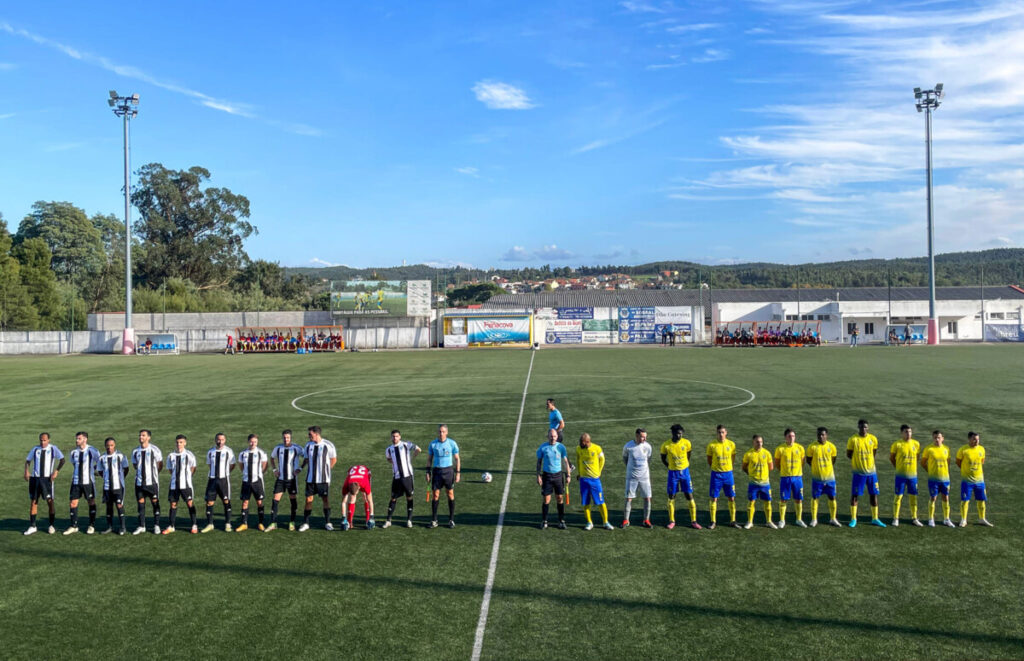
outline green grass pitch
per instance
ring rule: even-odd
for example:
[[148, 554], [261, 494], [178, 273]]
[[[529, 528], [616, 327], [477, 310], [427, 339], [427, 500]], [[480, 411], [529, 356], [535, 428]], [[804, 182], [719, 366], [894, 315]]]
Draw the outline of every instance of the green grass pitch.
[[[484, 659], [792, 658], [797, 659], [1024, 658], [1020, 413], [1024, 390], [1024, 350], [1013, 345], [933, 348], [705, 349], [691, 348], [437, 351], [313, 355], [139, 357], [101, 356], [3, 358], [0, 362], [3, 420], [0, 442], [0, 606], [4, 658], [176, 657], [213, 658], [470, 658], [527, 371], [534, 356], [483, 648]], [[728, 425], [741, 453], [757, 431], [773, 450], [789, 425], [807, 445], [819, 424], [829, 427], [842, 455], [837, 465], [841, 521], [848, 519], [849, 462], [843, 450], [858, 418], [865, 416], [878, 436], [882, 519], [891, 519], [893, 473], [886, 456], [902, 422], [910, 423], [924, 446], [939, 427], [956, 451], [969, 428], [982, 432], [992, 528], [831, 528], [665, 530], [664, 467], [652, 461], [655, 530], [634, 528], [584, 532], [575, 487], [567, 531], [538, 530], [540, 495], [534, 479], [534, 453], [544, 437], [546, 397], [554, 397], [567, 420], [567, 444], [587, 430], [609, 457], [603, 483], [614, 523], [621, 519], [623, 468], [618, 456], [636, 426], [646, 426], [657, 449], [674, 421], [683, 423], [695, 447], [693, 473], [702, 523], [706, 522], [708, 470], [702, 454], [718, 422]], [[326, 533], [317, 503], [311, 532], [237, 533], [218, 532], [197, 536], [24, 536], [28, 506], [23, 459], [40, 431], [50, 431], [61, 450], [70, 451], [75, 430], [88, 430], [95, 445], [112, 434], [127, 455], [145, 426], [166, 455], [176, 433], [185, 433], [201, 463], [215, 432], [224, 431], [237, 454], [252, 431], [268, 452], [288, 426], [303, 440], [305, 427], [318, 423], [340, 451], [333, 496], [335, 522], [340, 514], [340, 475], [353, 463], [367, 463], [374, 471], [378, 523], [384, 518], [390, 474], [383, 455], [393, 426], [424, 448], [442, 420], [462, 447], [464, 481], [457, 489], [457, 528], [428, 530], [423, 490], [416, 495], [416, 529], [363, 530], [360, 505], [356, 531]], [[56, 486], [58, 530], [67, 526], [69, 471]], [[741, 520], [745, 518], [745, 477], [736, 472]], [[958, 471], [954, 471], [953, 519], [958, 519]], [[201, 466], [195, 481], [200, 494], [207, 482]], [[478, 481], [484, 469], [495, 474], [492, 485]], [[689, 516], [680, 499], [676, 518], [685, 523]], [[135, 504], [128, 498], [129, 527], [134, 527]]]

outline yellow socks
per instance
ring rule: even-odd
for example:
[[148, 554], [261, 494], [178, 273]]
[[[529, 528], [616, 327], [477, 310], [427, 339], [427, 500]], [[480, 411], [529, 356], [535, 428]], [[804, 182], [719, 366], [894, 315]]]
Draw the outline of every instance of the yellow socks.
[[900, 494], [894, 497], [893, 513], [893, 519], [895, 520], [899, 518], [899, 517], [903, 496], [904, 495]]
[[592, 523], [591, 511], [591, 507], [592, 506], [588, 505], [584, 507], [584, 511], [586, 520], [588, 523]]
[[779, 506], [780, 516], [780, 520], [784, 522], [788, 504], [786, 501], [782, 501]]
[[817, 521], [819, 503], [817, 499], [813, 499], [811, 505], [811, 519]]
[[691, 519], [691, 523], [696, 522], [697, 518], [697, 506], [695, 501], [696, 500], [692, 499], [688, 501]]
[[878, 519], [878, 509], [879, 509], [877, 505], [873, 506], [871, 506], [871, 511], [873, 521]]
[[[980, 519], [986, 519], [986, 515], [987, 503], [986, 501], [979, 501], [977, 502], [979, 513]], [[965, 510], [965, 517], [966, 515], [966, 508]]]
[[929, 503], [929, 520], [934, 520], [935, 509], [936, 505], [936, 502], [933, 498]]
[[856, 504], [852, 504], [850, 508], [851, 514], [851, 520], [856, 520], [857, 516], [857, 511], [858, 507]]
[[[960, 504], [961, 519], [966, 520], [968, 514], [969, 506], [969, 501], [962, 501]], [[978, 509], [981, 511], [981, 508]], [[981, 504], [979, 501], [979, 505]]]
[[600, 507], [603, 520], [603, 523], [608, 524], [608, 512], [606, 504], [602, 503]]
[[748, 508], [748, 523], [753, 523], [755, 512], [756, 501], [750, 500]]
[[772, 505], [770, 501], [764, 502], [764, 510], [766, 518], [766, 522], [771, 523], [772, 521]]
[[948, 500], [944, 500], [942, 503], [942, 508], [944, 520], [948, 520], [950, 517], [950, 505]]
[[908, 496], [909, 502], [909, 506], [911, 510], [912, 518], [917, 520], [918, 513], [917, 496], [912, 494]]
[[803, 502], [803, 500], [796, 501], [795, 506], [796, 520], [802, 520], [803, 512]]
[[668, 513], [668, 517], [670, 522], [675, 522], [675, 498], [669, 498], [667, 502]]
[[[830, 520], [835, 520], [837, 516], [837, 509], [838, 505], [836, 501], [829, 499], [828, 502], [828, 507], [830, 516]], [[854, 508], [854, 516], [856, 512]], [[815, 506], [817, 503], [815, 501]]]
[[709, 509], [710, 519], [711, 523], [716, 523], [717, 513], [717, 500], [713, 499], [709, 503]]
[[728, 503], [728, 508], [730, 516], [730, 522], [735, 523], [736, 519], [736, 504], [734, 500], [730, 500]]

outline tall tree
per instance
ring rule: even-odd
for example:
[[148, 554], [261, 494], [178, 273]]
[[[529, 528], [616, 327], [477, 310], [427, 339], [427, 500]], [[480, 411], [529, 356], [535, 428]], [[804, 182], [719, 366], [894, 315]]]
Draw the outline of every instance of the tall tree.
[[20, 263], [10, 254], [13, 243], [13, 239], [9, 232], [1, 214], [0, 215], [0, 331], [11, 330], [30, 330], [35, 328], [39, 320], [27, 290], [22, 283]]
[[125, 267], [125, 230], [124, 223], [112, 214], [95, 214], [90, 220], [100, 235], [103, 248], [104, 258], [103, 264], [96, 276], [83, 291], [83, 296], [91, 311], [114, 309], [119, 309], [123, 306]]
[[101, 234], [82, 209], [69, 202], [38, 201], [32, 205], [32, 211], [23, 219], [14, 238], [15, 244], [22, 244], [26, 239], [39, 238], [45, 242], [52, 256], [51, 267], [61, 281], [71, 283], [80, 292], [97, 274], [105, 262]]
[[170, 170], [158, 163], [144, 165], [138, 172], [138, 184], [132, 195], [132, 202], [140, 213], [140, 220], [135, 223], [134, 230], [141, 243], [141, 254], [136, 271], [147, 284], [155, 287], [169, 277], [178, 277], [190, 280], [201, 288], [226, 287], [235, 272], [249, 261], [242, 242], [258, 230], [246, 220], [250, 216], [248, 199], [225, 188], [202, 188], [203, 183], [211, 177], [209, 171], [197, 166], [184, 170]]
[[21, 279], [33, 306], [38, 314], [38, 328], [44, 330], [59, 330], [62, 326], [64, 310], [58, 290], [58, 281], [51, 267], [51, 254], [45, 241], [41, 238], [30, 238], [15, 247], [13, 253], [19, 262]]

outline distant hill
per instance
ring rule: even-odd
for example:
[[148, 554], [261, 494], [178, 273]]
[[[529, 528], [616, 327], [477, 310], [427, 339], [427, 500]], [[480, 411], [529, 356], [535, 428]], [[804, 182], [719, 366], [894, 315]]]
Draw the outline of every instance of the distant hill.
[[[475, 269], [459, 268], [441, 269], [422, 264], [405, 266], [359, 269], [345, 266], [285, 268], [286, 275], [304, 275], [314, 279], [343, 280], [359, 278], [388, 280], [441, 279], [456, 283], [498, 275], [513, 280], [619, 273], [635, 276], [652, 276], [664, 271], [679, 272], [674, 280], [686, 286], [696, 286], [699, 280], [710, 281], [717, 288], [861, 287], [866, 286], [926, 286], [928, 282], [927, 257], [888, 259], [869, 259], [800, 264], [754, 263], [712, 266], [683, 261], [661, 261], [632, 266], [618, 265], [567, 267], [534, 267], [519, 269]], [[1002, 248], [982, 251], [949, 253], [936, 256], [936, 277], [938, 286], [980, 285], [982, 268], [986, 285], [1024, 284], [1024, 248]]]

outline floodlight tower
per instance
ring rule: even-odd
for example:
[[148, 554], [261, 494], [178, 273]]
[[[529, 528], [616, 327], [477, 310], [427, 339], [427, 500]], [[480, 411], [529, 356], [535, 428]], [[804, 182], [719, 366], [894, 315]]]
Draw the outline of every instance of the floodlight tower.
[[927, 205], [927, 231], [929, 266], [929, 314], [927, 344], [939, 344], [939, 330], [936, 309], [936, 291], [935, 280], [934, 241], [932, 176], [932, 111], [938, 108], [944, 95], [943, 84], [938, 82], [933, 90], [924, 90], [914, 87], [914, 94], [917, 112], [925, 112], [926, 118], [926, 161]]
[[113, 89], [109, 93], [108, 105], [112, 108], [115, 115], [122, 118], [123, 122], [124, 148], [124, 208], [125, 230], [126, 290], [125, 325], [122, 346], [122, 354], [129, 354], [134, 353], [134, 335], [132, 323], [132, 276], [131, 253], [130, 202], [129, 126], [128, 121], [138, 115], [139, 94], [121, 97]]

